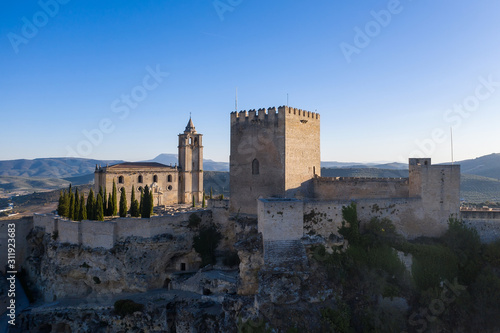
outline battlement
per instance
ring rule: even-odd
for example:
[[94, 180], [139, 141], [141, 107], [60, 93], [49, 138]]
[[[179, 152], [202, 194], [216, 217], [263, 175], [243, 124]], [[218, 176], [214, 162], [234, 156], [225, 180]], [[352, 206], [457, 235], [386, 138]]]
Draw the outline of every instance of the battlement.
[[340, 182], [344, 181], [345, 182], [358, 181], [379, 182], [395, 182], [408, 183], [409, 179], [410, 178], [383, 178], [361, 177], [315, 177], [314, 180], [316, 182]]
[[273, 120], [279, 118], [284, 119], [285, 117], [296, 116], [302, 118], [305, 120], [319, 120], [320, 118], [319, 114], [317, 113], [300, 109], [286, 106], [281, 106], [276, 109], [276, 107], [263, 108], [259, 108], [258, 110], [253, 109], [249, 110], [244, 110], [237, 112], [235, 111], [231, 112], [231, 124], [233, 124], [245, 121], [248, 122], [256, 121]]

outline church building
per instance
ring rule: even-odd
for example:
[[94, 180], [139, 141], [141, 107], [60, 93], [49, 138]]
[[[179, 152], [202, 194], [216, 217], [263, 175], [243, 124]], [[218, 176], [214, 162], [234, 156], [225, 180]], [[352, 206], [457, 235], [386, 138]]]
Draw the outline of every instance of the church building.
[[195, 202], [201, 202], [203, 194], [203, 157], [202, 134], [197, 133], [190, 117], [184, 132], [178, 135], [178, 157], [179, 165], [169, 166], [154, 162], [126, 162], [106, 167], [96, 166], [94, 177], [94, 190], [97, 194], [101, 186], [108, 194], [112, 192], [114, 180], [119, 196], [121, 188], [125, 188], [128, 207], [131, 203], [131, 192], [133, 186], [136, 199], [140, 199], [140, 190], [147, 185], [153, 191], [154, 206], [171, 205], [182, 203], [191, 203], [194, 197]]

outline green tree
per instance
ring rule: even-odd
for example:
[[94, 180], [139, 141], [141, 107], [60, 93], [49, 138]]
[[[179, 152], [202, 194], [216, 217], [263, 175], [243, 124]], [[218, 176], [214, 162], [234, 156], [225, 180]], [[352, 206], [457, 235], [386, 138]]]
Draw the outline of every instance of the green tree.
[[60, 191], [60, 195], [59, 199], [58, 208], [57, 210], [59, 215], [65, 217], [68, 215], [69, 204], [67, 200], [66, 192], [64, 191]]
[[119, 209], [119, 216], [122, 217], [126, 217], [127, 215], [127, 204], [125, 188], [123, 187], [122, 187], [120, 192], [121, 192], [120, 196]]
[[74, 200], [74, 209], [73, 218], [75, 221], [79, 221], [81, 220], [79, 214], [80, 203], [79, 202], [80, 198], [78, 190], [78, 188], [75, 189]]
[[107, 212], [107, 216], [112, 216], [112, 196], [110, 192], [108, 195], [108, 197], [106, 210]]
[[150, 216], [153, 215], [154, 200], [152, 188], [150, 191], [149, 201], [150, 199], [150, 204], [149, 208], [150, 212]]
[[79, 221], [86, 220], [87, 218], [87, 213], [85, 205], [85, 201], [84, 194], [82, 193], [80, 201], [79, 214]]
[[195, 197], [196, 196], [192, 195], [192, 207], [195, 207], [196, 206]]
[[118, 211], [117, 202], [117, 190], [115, 181], [113, 180], [112, 205], [113, 210], [112, 211], [112, 216], [116, 216]]
[[139, 213], [141, 216], [142, 217], [143, 204], [144, 194], [142, 186], [140, 189], [140, 198], [139, 209]]
[[[357, 244], [360, 242], [359, 221], [357, 215], [356, 203], [352, 202], [350, 205], [342, 207], [342, 214], [343, 220], [341, 224], [342, 225], [339, 229], [339, 233], [346, 239], [348, 240], [350, 244]], [[349, 226], [345, 225], [349, 223]]]
[[208, 198], [213, 199], [213, 191], [211, 186], [210, 189], [210, 197]]
[[75, 201], [74, 193], [72, 192], [70, 192], [69, 195], [69, 204], [68, 215], [68, 219], [72, 220], [74, 219]]
[[100, 221], [104, 221], [104, 215], [103, 200], [100, 192], [98, 194], [96, 202], [96, 220]]
[[202, 204], [202, 208], [205, 208], [206, 206], [205, 193], [203, 193]]
[[91, 188], [87, 199], [86, 208], [87, 218], [90, 220], [95, 220], [94, 211], [95, 201], [93, 189]]
[[144, 218], [149, 218], [151, 215], [152, 208], [150, 196], [151, 196], [151, 192], [147, 184], [144, 189], [144, 192], [142, 196], [142, 201], [141, 199], [142, 206], [141, 217]]
[[139, 205], [139, 203], [137, 199], [135, 199], [135, 190], [133, 185], [132, 187], [131, 198], [131, 202], [130, 213], [132, 217], [136, 217], [140, 216]]
[[105, 216], [109, 216], [108, 205], [107, 194], [106, 187], [104, 187], [103, 200], [103, 204], [104, 212]]
[[206, 227], [202, 227], [197, 235], [193, 237], [193, 249], [201, 255], [202, 259], [202, 266], [205, 266], [209, 264], [213, 264], [216, 262], [215, 251], [219, 243], [223, 236], [219, 233], [214, 225]]

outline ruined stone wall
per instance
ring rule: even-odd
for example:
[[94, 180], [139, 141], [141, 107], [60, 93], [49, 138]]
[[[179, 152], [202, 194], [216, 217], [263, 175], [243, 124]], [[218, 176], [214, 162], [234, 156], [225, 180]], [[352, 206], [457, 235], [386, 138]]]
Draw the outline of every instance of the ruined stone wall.
[[116, 239], [116, 223], [109, 221], [87, 221], [78, 222], [81, 224], [81, 245], [92, 248], [101, 248], [109, 249], [113, 247], [115, 243]]
[[278, 111], [285, 113], [285, 186], [287, 198], [300, 197], [307, 197], [311, 195], [308, 182], [313, 178], [315, 174], [320, 174], [320, 115], [317, 113], [285, 106], [281, 106]]
[[274, 199], [270, 198], [264, 199], [258, 199], [258, 231], [262, 234], [264, 242], [269, 241], [294, 240], [300, 239], [303, 235], [303, 209], [304, 205], [302, 201], [295, 199]]
[[207, 206], [208, 210], [212, 212], [212, 220], [219, 230], [224, 237], [221, 240], [219, 247], [221, 249], [225, 249], [234, 250], [234, 243], [236, 242], [235, 235], [235, 225], [234, 221], [230, 221], [229, 216], [229, 200], [209, 199], [207, 202]]
[[314, 193], [312, 197], [318, 200], [340, 200], [376, 198], [407, 198], [409, 195], [408, 178], [370, 178], [348, 177], [317, 177], [313, 179]]
[[231, 143], [230, 166], [230, 211], [251, 214], [257, 214], [257, 197], [285, 197], [285, 112], [277, 113], [275, 108], [269, 108], [268, 110], [264, 109], [246, 111], [231, 113]]
[[20, 271], [23, 264], [29, 254], [28, 247], [28, 243], [26, 242], [26, 238], [33, 226], [33, 218], [29, 217], [19, 218], [21, 219], [0, 220], [0, 272], [5, 273], [6, 266], [8, 262], [8, 234], [9, 224], [15, 224], [15, 256], [16, 270]]
[[137, 237], [150, 238], [159, 235], [169, 233], [175, 234], [181, 232], [188, 224], [189, 216], [193, 213], [198, 214], [202, 220], [202, 224], [209, 223], [212, 219], [212, 212], [208, 210], [200, 210], [200, 211], [180, 213], [171, 215], [155, 216], [148, 219], [132, 218], [119, 218], [108, 221], [94, 221], [86, 220], [79, 222], [71, 221], [52, 215], [34, 215], [33, 227], [42, 227], [46, 233], [53, 235], [57, 235], [57, 242], [81, 245], [92, 248], [101, 248], [109, 249], [113, 247], [117, 241], [123, 241], [129, 237]]
[[82, 240], [81, 238], [82, 234], [81, 227], [82, 224], [79, 222], [68, 220], [63, 219], [59, 219], [57, 222], [57, 236], [58, 236], [57, 240], [63, 243], [77, 244], [81, 244]]
[[311, 235], [317, 234], [326, 238], [332, 235], [339, 236], [338, 229], [341, 225], [342, 219], [342, 207], [349, 205], [353, 200], [357, 205], [357, 211], [361, 226], [370, 221], [372, 217], [386, 218], [390, 219], [396, 227], [397, 231], [408, 239], [413, 239], [421, 236], [436, 237], [441, 235], [447, 230], [449, 214], [435, 215], [426, 211], [422, 200], [418, 198], [396, 198], [392, 199], [368, 199], [346, 200], [318, 201], [308, 201], [304, 203], [304, 233]]
[[482, 242], [485, 243], [491, 243], [500, 240], [500, 220], [484, 219], [463, 219], [466, 225], [475, 229], [476, 229]]

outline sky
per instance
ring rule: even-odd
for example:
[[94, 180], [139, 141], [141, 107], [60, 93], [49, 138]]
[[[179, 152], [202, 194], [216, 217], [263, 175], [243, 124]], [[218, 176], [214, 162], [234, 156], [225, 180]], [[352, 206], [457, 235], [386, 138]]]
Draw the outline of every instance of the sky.
[[453, 159], [457, 161], [500, 152], [500, 69], [500, 19], [500, 2], [494, 0], [470, 1], [436, 0], [343, 1], [339, 0], [293, 1], [230, 0], [110, 1], [43, 0], [39, 1], [1, 1], [0, 9], [0, 160], [52, 157], [76, 157], [136, 161], [150, 159], [162, 153], [177, 153], [177, 135], [183, 131], [191, 115], [197, 131], [203, 134], [205, 158], [221, 161], [229, 161], [230, 114], [235, 108], [235, 91], [237, 87], [239, 111], [287, 104], [294, 107], [317, 112], [321, 114], [321, 157], [323, 161], [366, 162], [395, 161], [405, 163], [409, 157], [431, 157], [434, 162], [448, 162], [452, 160], [451, 135], [453, 139]]

